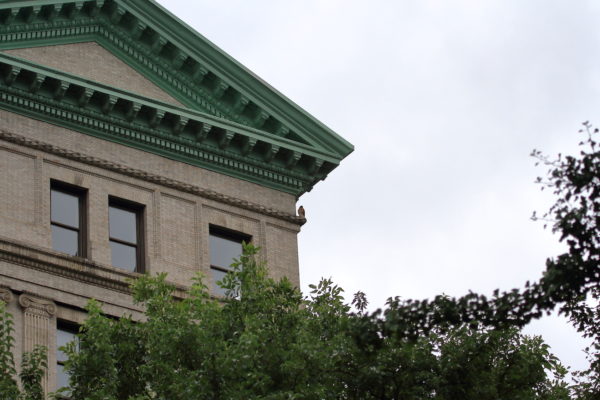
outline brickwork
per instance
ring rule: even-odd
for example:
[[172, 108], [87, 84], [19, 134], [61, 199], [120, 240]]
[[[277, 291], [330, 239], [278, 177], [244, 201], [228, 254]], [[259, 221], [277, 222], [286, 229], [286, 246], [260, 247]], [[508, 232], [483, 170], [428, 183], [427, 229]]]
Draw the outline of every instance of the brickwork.
[[[43, 384], [47, 392], [56, 390], [56, 332], [57, 320], [80, 324], [86, 318], [83, 309], [90, 298], [100, 300], [106, 313], [115, 316], [131, 315], [137, 319], [143, 318], [143, 310], [132, 302], [128, 280], [140, 275], [113, 267], [109, 236], [109, 198], [118, 198], [142, 205], [141, 220], [143, 228], [144, 271], [151, 274], [167, 272], [169, 281], [176, 286], [176, 295], [182, 297], [197, 272], [210, 277], [209, 231], [211, 226], [242, 233], [251, 237], [254, 244], [261, 247], [260, 258], [267, 263], [270, 275], [275, 278], [287, 277], [295, 285], [299, 286], [299, 272], [297, 236], [305, 219], [296, 215], [296, 199], [294, 195], [235, 178], [6, 111], [0, 109], [0, 298], [15, 318], [15, 360], [18, 366], [23, 352], [38, 344], [47, 345], [49, 370]], [[175, 105], [182, 105], [159, 87], [96, 43], [83, 43], [9, 50], [4, 52], [59, 70]], [[51, 182], [62, 182], [85, 190], [85, 258], [71, 256], [53, 250], [50, 206]]]
[[[297, 246], [295, 235], [288, 232], [298, 232], [298, 226], [285, 221], [189, 194], [179, 192], [98, 168], [94, 168], [75, 162], [8, 143], [1, 143], [0, 152], [4, 165], [3, 172], [0, 176], [0, 184], [7, 189], [2, 196], [11, 198], [4, 201], [5, 210], [0, 216], [0, 236], [48, 249], [52, 248], [49, 219], [50, 180], [56, 180], [87, 189], [88, 213], [88, 259], [107, 266], [111, 264], [108, 240], [108, 197], [112, 196], [132, 201], [144, 205], [145, 246], [148, 272], [168, 272], [172, 281], [185, 286], [197, 271], [208, 271], [207, 243], [208, 227], [211, 224], [246, 233], [254, 238], [255, 242], [264, 247], [267, 261], [273, 270], [284, 269], [292, 281], [298, 283]], [[35, 202], [35, 182], [39, 182], [42, 201]], [[269, 224], [264, 238], [261, 232], [260, 225], [262, 221]], [[294, 255], [283, 260], [278, 256], [287, 251]], [[42, 160], [40, 170], [33, 168], [38, 157]], [[41, 215], [39, 224], [33, 216], [38, 213]], [[122, 146], [111, 144], [116, 152]], [[24, 207], [28, 212], [22, 212], [19, 207]], [[40, 209], [35, 209], [36, 204], [40, 204]], [[41, 175], [37, 180], [35, 174]]]
[[[0, 175], [2, 210], [0, 217], [0, 285], [10, 287], [14, 293], [34, 293], [58, 303], [81, 309], [91, 296], [104, 303], [104, 310], [113, 315], [133, 314], [140, 318], [139, 307], [133, 305], [127, 289], [126, 278], [134, 275], [112, 267], [108, 237], [108, 196], [116, 196], [145, 205], [144, 216], [147, 272], [167, 272], [170, 280], [183, 288], [198, 271], [210, 275], [208, 247], [209, 224], [250, 234], [255, 243], [263, 247], [262, 257], [266, 260], [274, 277], [288, 276], [295, 284], [299, 284], [296, 235], [300, 225], [263, 214], [170, 188], [5, 141], [0, 141], [0, 159], [3, 164]], [[87, 189], [88, 213], [88, 261], [54, 252], [51, 244], [49, 199], [51, 179], [75, 185]], [[54, 345], [56, 317], [51, 315], [43, 318], [24, 311], [23, 307], [8, 304], [15, 317], [16, 336], [24, 340], [17, 341], [17, 356], [36, 341], [52, 349]], [[161, 160], [158, 167], [151, 168], [156, 172], [163, 172], [182, 179], [182, 168], [175, 161]], [[114, 157], [137, 167], [135, 160], [125, 160], [117, 153], [123, 150], [119, 145], [108, 143], [102, 155], [111, 155], [111, 146]], [[62, 319], [70, 321], [82, 313], [61, 305], [57, 315]], [[30, 124], [50, 129], [40, 129], [39, 137], [54, 138], [50, 132], [55, 128], [32, 120]], [[55, 374], [51, 368], [45, 384], [48, 390], [54, 390]], [[231, 192], [232, 186], [211, 187]], [[52, 355], [49, 361], [51, 367], [55, 361]], [[33, 330], [38, 333], [31, 340]], [[72, 133], [86, 139], [84, 135]]]
[[83, 43], [5, 50], [5, 53], [26, 59], [52, 68], [83, 77], [87, 79], [133, 92], [151, 98], [175, 105], [182, 106], [179, 102], [121, 60], [116, 57], [95, 42], [85, 42]]
[[261, 208], [272, 209], [295, 216], [295, 197], [289, 194], [183, 163], [174, 161], [154, 154], [128, 147], [116, 145], [113, 143], [19, 115], [8, 111], [0, 110], [0, 129], [7, 132], [16, 134], [22, 137], [57, 146], [69, 152], [76, 152], [89, 157], [103, 160], [109, 169], [109, 163], [114, 163], [124, 167], [141, 171], [146, 174], [151, 174], [201, 188], [226, 196], [239, 202], [249, 202], [257, 205]]

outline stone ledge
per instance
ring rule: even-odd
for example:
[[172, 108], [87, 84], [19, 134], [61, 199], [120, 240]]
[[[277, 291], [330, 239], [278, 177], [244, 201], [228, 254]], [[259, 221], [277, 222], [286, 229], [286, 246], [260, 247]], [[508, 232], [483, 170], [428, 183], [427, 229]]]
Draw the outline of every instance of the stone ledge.
[[[5, 261], [34, 270], [43, 272], [84, 283], [127, 294], [131, 294], [129, 281], [143, 275], [136, 273], [132, 273], [109, 266], [97, 263], [83, 258], [62, 254], [0, 237], [0, 261]], [[187, 288], [170, 283], [176, 287], [174, 296], [180, 298], [186, 297]]]

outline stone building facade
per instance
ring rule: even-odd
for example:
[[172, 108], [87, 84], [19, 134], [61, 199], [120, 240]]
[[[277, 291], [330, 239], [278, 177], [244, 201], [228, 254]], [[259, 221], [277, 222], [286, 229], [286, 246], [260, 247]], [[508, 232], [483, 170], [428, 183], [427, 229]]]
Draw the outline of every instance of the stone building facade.
[[[215, 281], [228, 271], [227, 261], [237, 252], [242, 239], [257, 244], [273, 278], [286, 277], [299, 285], [297, 237], [305, 218], [295, 214], [297, 198], [327, 176], [352, 149], [351, 145], [310, 116], [151, 0], [64, 1], [26, 0], [0, 3], [0, 297], [14, 317], [16, 341], [15, 357], [18, 365], [22, 352], [40, 344], [48, 347], [48, 373], [43, 384], [49, 393], [61, 385], [61, 353], [55, 350], [85, 318], [83, 308], [90, 297], [102, 301], [106, 314], [140, 316], [141, 310], [132, 303], [127, 281], [141, 273], [168, 272], [168, 279], [183, 292], [198, 271]], [[213, 284], [213, 295], [221, 295], [218, 286]]]

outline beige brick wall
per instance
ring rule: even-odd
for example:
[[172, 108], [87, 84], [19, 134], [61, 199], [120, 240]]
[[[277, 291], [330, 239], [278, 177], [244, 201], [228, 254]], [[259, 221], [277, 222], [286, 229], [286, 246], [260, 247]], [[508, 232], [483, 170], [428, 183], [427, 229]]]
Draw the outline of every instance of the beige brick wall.
[[203, 187], [231, 197], [255, 203], [290, 214], [295, 214], [296, 202], [294, 195], [267, 188], [262, 186], [183, 163], [174, 161], [167, 158], [132, 148], [120, 145], [43, 122], [31, 119], [8, 111], [0, 110], [0, 128], [29, 138], [56, 145], [68, 150], [91, 155], [101, 159], [194, 185]]
[[[0, 200], [3, 207], [0, 213], [0, 236], [51, 250], [50, 217], [50, 180], [56, 180], [87, 189], [88, 213], [88, 259], [110, 267], [111, 255], [108, 239], [108, 197], [112, 196], [136, 202], [145, 206], [143, 215], [145, 229], [146, 269], [150, 273], [167, 272], [171, 281], [185, 286], [197, 271], [209, 272], [208, 241], [208, 231], [209, 223], [251, 235], [255, 243], [263, 248], [264, 257], [277, 276], [285, 275], [298, 285], [298, 268], [296, 235], [299, 229], [297, 225], [266, 215], [214, 201], [112, 172], [6, 142], [0, 142], [0, 188]], [[179, 172], [175, 161], [163, 159], [159, 163], [166, 166], [155, 172]], [[117, 144], [106, 142], [106, 155], [124, 152], [126, 148]], [[236, 193], [226, 185], [218, 186], [214, 185], [207, 188], [220, 192]], [[71, 131], [70, 135], [79, 136], [83, 142], [87, 136]], [[48, 125], [39, 129], [47, 139]], [[221, 181], [226, 182], [234, 178], [222, 177]], [[128, 163], [138, 167], [134, 159]], [[198, 175], [205, 171], [192, 167], [198, 170]]]
[[[287, 276], [295, 285], [299, 285], [297, 235], [300, 229], [298, 225], [277, 217], [277, 213], [295, 214], [295, 197], [289, 194], [76, 132], [6, 111], [0, 110], [0, 130], [106, 161], [191, 185], [272, 210], [268, 213], [257, 207], [238, 207], [236, 202], [226, 203], [189, 192], [180, 191], [131, 174], [123, 174], [83, 160], [75, 161], [20, 142], [0, 139], [0, 295], [8, 289], [12, 295], [7, 307], [14, 317], [16, 343], [15, 356], [18, 365], [24, 348], [37, 341], [46, 344], [50, 350], [47, 390], [55, 390], [55, 331], [57, 320], [81, 323], [84, 317], [82, 309], [91, 297], [103, 302], [105, 313], [116, 316], [131, 314], [136, 318], [143, 318], [140, 307], [133, 304], [127, 288], [127, 279], [137, 275], [111, 267], [111, 254], [108, 238], [108, 199], [110, 195], [144, 205], [143, 219], [146, 271], [150, 273], [167, 272], [169, 280], [184, 290], [198, 271], [210, 277], [209, 226], [214, 225], [251, 235], [254, 244], [261, 247], [260, 258], [267, 262], [270, 274], [276, 278]], [[12, 50], [7, 52], [42, 64], [173, 104], [179, 104], [172, 97], [95, 43], [79, 44]], [[87, 189], [87, 256], [85, 260], [53, 251], [50, 226], [50, 180], [56, 180]], [[47, 301], [55, 307], [52, 313], [30, 309], [19, 302], [24, 294], [32, 295], [43, 304]], [[31, 310], [41, 312], [37, 330], [25, 329], [27, 318], [34, 318]]]
[[293, 229], [276, 224], [267, 222], [263, 236], [265, 241], [264, 247], [266, 250], [266, 259], [270, 269], [270, 273], [274, 278], [279, 279], [287, 276], [293, 284], [299, 286], [299, 283], [294, 276], [291, 276], [288, 269], [287, 265], [298, 265], [299, 261], [298, 259], [297, 232]]
[[86, 42], [82, 43], [7, 50], [2, 52], [32, 61], [36, 63], [69, 73], [94, 81], [136, 93], [154, 99], [175, 105], [182, 106], [179, 102], [156, 85], [95, 42]]
[[[299, 226], [268, 214], [248, 210], [81, 162], [75, 161], [9, 141], [0, 140], [0, 287], [9, 288], [14, 295], [8, 307], [15, 320], [15, 356], [18, 364], [23, 350], [35, 343], [46, 344], [50, 350], [48, 375], [45, 380], [48, 392], [55, 390], [56, 375], [54, 369], [57, 319], [81, 323], [85, 315], [81, 310], [90, 298], [98, 299], [107, 313], [116, 316], [132, 314], [136, 318], [142, 318], [141, 308], [133, 304], [126, 287], [126, 279], [135, 275], [111, 266], [111, 256], [108, 239], [108, 196], [115, 196], [144, 205], [146, 268], [149, 273], [167, 272], [169, 280], [184, 288], [199, 271], [210, 277], [209, 238], [209, 225], [215, 225], [251, 235], [254, 243], [262, 248], [260, 257], [268, 263], [270, 274], [276, 278], [287, 276], [294, 284], [299, 285], [297, 238]], [[283, 211], [293, 213], [295, 199], [290, 195], [150, 154], [6, 112], [0, 110], [0, 129], [168, 177]], [[57, 180], [87, 189], [88, 217], [88, 258], [84, 260], [52, 251], [50, 224], [50, 180]], [[25, 292], [56, 305], [56, 312], [41, 317], [34, 315], [18, 302]]]

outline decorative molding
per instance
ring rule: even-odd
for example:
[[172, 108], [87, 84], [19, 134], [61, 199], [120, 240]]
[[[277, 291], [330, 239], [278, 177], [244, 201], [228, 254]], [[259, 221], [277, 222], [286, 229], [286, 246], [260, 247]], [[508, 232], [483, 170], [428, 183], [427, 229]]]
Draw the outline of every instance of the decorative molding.
[[[55, 253], [25, 244], [12, 241], [5, 238], [0, 238], [0, 260], [25, 268], [50, 274], [74, 281], [126, 294], [131, 294], [130, 280], [141, 276], [136, 273], [132, 273], [103, 265], [82, 258]], [[45, 309], [43, 304], [36, 308], [36, 304], [28, 299], [36, 297], [28, 293], [19, 297], [19, 303], [26, 308], [50, 315], [54, 315], [56, 311], [51, 308]], [[185, 297], [186, 288], [180, 285], [172, 284], [176, 287], [175, 296], [179, 298]]]
[[[72, 12], [78, 3], [71, 0], [30, 0], [0, 5], [0, 48], [4, 49], [72, 43], [86, 41], [95, 41], [105, 47], [185, 105], [241, 124], [322, 149], [332, 151], [341, 159], [353, 151], [353, 146], [255, 76], [234, 60], [154, 2], [146, 0], [126, 0], [89, 1], [77, 12]], [[54, 9], [60, 10], [53, 19], [39, 13], [33, 16], [32, 7], [39, 3], [52, 4]]]
[[25, 293], [19, 296], [19, 303], [27, 312], [38, 315], [43, 316], [50, 318], [56, 314], [56, 306], [54, 302], [49, 300], [43, 299], [30, 294]]
[[286, 213], [254, 203], [223, 194], [204, 188], [140, 170], [102, 159], [69, 150], [0, 129], [0, 139], [12, 143], [58, 156], [68, 159], [115, 172], [148, 182], [160, 185], [215, 201], [255, 212], [299, 225], [306, 223], [306, 219], [302, 217]]
[[[338, 165], [340, 158], [333, 153], [214, 117], [192, 110], [167, 104], [118, 89], [95, 83], [5, 54], [0, 53], [0, 108], [142, 150], [256, 183], [299, 196], [310, 189]], [[31, 92], [32, 81], [39, 81], [41, 75], [43, 82], [38, 90]], [[56, 96], [57, 88], [68, 87], [58, 101]], [[17, 77], [9, 85], [9, 77], [17, 70]], [[129, 110], [140, 107], [134, 118]]]
[[13, 298], [13, 296], [12, 292], [9, 288], [1, 287], [0, 288], [0, 301], [2, 301], [7, 304], [11, 303]]
[[[115, 291], [130, 294], [129, 286], [125, 279], [121, 280], [91, 273], [72, 267], [70, 261], [48, 255], [38, 258], [21, 254], [21, 252], [16, 252], [0, 240], [0, 260], [34, 270], [47, 273], [83, 283], [90, 284]], [[36, 250], [23, 246], [22, 248], [28, 249], [31, 255], [45, 255], [43, 251]], [[98, 273], [104, 272], [102, 268], [98, 268]], [[80, 264], [88, 264], [83, 262]]]

